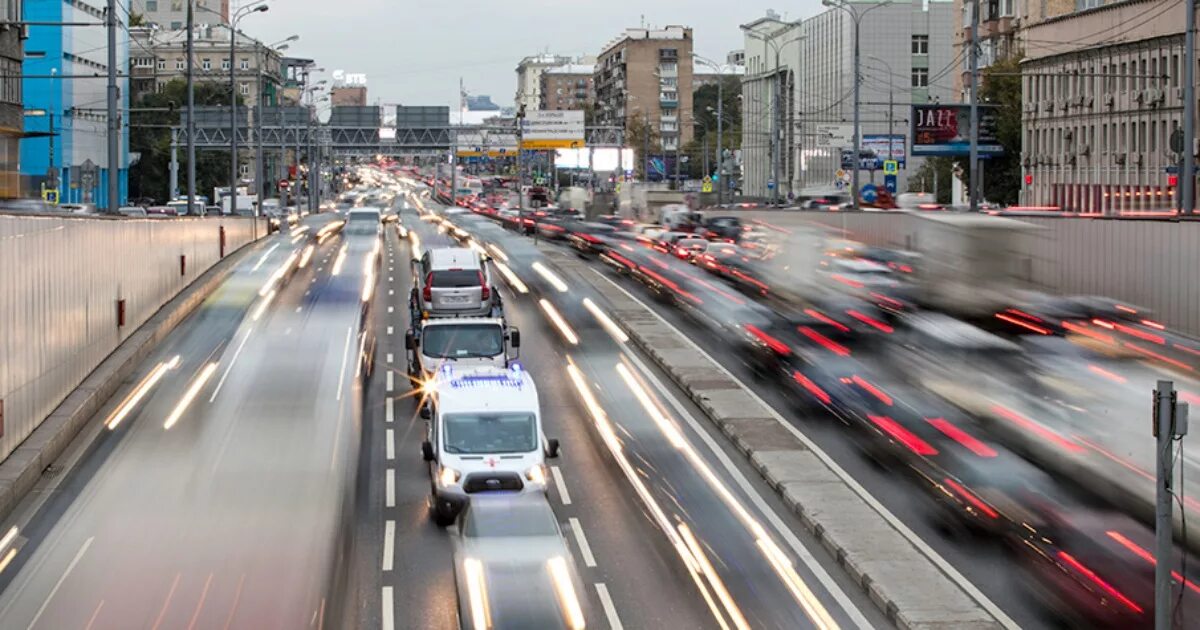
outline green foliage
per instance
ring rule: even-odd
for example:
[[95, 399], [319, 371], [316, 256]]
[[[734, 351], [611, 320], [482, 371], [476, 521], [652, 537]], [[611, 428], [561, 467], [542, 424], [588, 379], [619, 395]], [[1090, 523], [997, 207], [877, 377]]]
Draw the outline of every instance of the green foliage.
[[921, 167], [908, 177], [908, 192], [929, 192], [934, 193], [936, 202], [946, 204], [950, 203], [952, 186], [952, 180], [956, 159], [948, 157], [932, 157], [924, 160]]
[[[130, 168], [129, 180], [130, 198], [148, 197], [165, 202], [170, 199], [169, 174], [171, 126], [179, 126], [182, 120], [182, 111], [186, 104], [186, 81], [177, 79], [166, 84], [162, 92], [146, 94], [130, 114], [130, 151], [140, 153], [139, 162]], [[211, 196], [214, 187], [228, 185], [229, 169], [229, 151], [198, 150], [196, 170], [197, 194]], [[227, 106], [229, 102], [229, 90], [227, 85], [208, 82], [196, 82], [194, 89], [194, 99], [197, 106]], [[186, 193], [187, 158], [185, 146], [181, 140], [178, 152], [180, 193]], [[161, 109], [165, 111], [135, 111], [138, 109]]]
[[1022, 134], [1021, 111], [1022, 88], [1020, 73], [1020, 54], [997, 62], [984, 70], [980, 94], [984, 102], [1000, 106], [997, 115], [997, 138], [1005, 150], [1004, 156], [987, 160], [984, 166], [984, 196], [986, 200], [1008, 205], [1017, 203], [1022, 184], [1020, 160], [1022, 148]]
[[648, 146], [650, 155], [661, 152], [660, 134], [644, 117], [639, 116], [630, 119], [628, 126], [626, 143], [635, 150], [635, 172], [640, 179], [645, 179], [646, 175], [645, 170], [646, 154], [645, 150]]

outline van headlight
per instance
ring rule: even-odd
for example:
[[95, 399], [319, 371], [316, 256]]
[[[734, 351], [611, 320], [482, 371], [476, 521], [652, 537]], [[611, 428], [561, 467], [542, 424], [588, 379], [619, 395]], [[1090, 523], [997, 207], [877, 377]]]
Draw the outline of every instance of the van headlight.
[[444, 487], [453, 485], [457, 483], [461, 477], [460, 471], [446, 466], [442, 466], [439, 471], [438, 478], [438, 482], [440, 486]]
[[539, 464], [528, 469], [525, 473], [526, 479], [536, 484], [543, 485], [546, 483], [546, 474], [544, 465]]

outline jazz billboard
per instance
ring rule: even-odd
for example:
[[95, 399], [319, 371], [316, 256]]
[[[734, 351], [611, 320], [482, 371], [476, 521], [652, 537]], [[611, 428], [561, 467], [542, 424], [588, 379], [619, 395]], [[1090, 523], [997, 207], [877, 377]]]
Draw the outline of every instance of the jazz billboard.
[[[969, 154], [970, 142], [970, 106], [963, 104], [923, 104], [912, 106], [912, 143], [910, 151], [913, 156], [965, 156]], [[979, 105], [978, 151], [981, 158], [1003, 154], [1003, 148], [996, 138], [997, 116], [997, 107], [993, 105]]]

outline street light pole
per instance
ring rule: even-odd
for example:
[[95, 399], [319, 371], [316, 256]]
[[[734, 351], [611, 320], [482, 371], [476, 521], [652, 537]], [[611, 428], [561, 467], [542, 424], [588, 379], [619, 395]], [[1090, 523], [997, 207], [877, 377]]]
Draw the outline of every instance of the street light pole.
[[969, 75], [970, 109], [969, 141], [968, 198], [969, 212], [978, 212], [979, 206], [978, 193], [977, 189], [979, 180], [978, 140], [978, 54], [979, 0], [972, 0], [971, 11], [969, 62], [970, 66]]
[[[195, 210], [196, 184], [196, 157], [194, 111], [194, 4], [195, 0], [188, 0], [187, 11], [186, 78], [187, 87], [185, 121], [187, 137], [187, 185], [188, 213], [192, 214]], [[231, 205], [231, 214], [233, 209]]]
[[[231, 157], [229, 188], [230, 204], [230, 213], [235, 215], [237, 207], [238, 159], [238, 117], [236, 73], [235, 59], [236, 51], [237, 27], [238, 23], [242, 18], [251, 13], [268, 11], [269, 6], [259, 3], [248, 5], [237, 11], [230, 23], [229, 73], [230, 85], [230, 135]], [[257, 204], [254, 209], [254, 216], [258, 216], [259, 208]]]
[[117, 14], [116, 0], [107, 0], [106, 21], [108, 56], [107, 81], [107, 155], [108, 167], [107, 190], [107, 212], [113, 214], [117, 213], [119, 202], [119, 160], [121, 123], [118, 117], [117, 56], [116, 45]]

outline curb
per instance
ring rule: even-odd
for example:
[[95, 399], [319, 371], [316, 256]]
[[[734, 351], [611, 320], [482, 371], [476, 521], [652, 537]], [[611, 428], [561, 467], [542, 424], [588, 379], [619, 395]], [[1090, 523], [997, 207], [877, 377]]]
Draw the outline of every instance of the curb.
[[0, 465], [0, 520], [7, 519], [85, 427], [89, 421], [120, 388], [124, 382], [182, 320], [189, 315], [230, 276], [237, 265], [259, 240], [247, 243], [218, 262], [168, 301], [152, 316], [128, 337], [88, 375]]
[[668, 375], [739, 450], [792, 511], [885, 616], [903, 630], [977, 630], [1018, 627], [976, 589], [962, 586], [967, 581], [946, 563], [942, 567], [931, 557], [932, 551], [915, 544], [884, 514], [885, 508], [868, 500], [833, 468], [811, 442], [717, 367], [709, 357], [678, 339], [680, 335], [615, 286], [604, 282], [593, 282], [584, 265], [567, 254], [546, 249], [541, 251], [561, 268], [570, 270], [597, 290], [634, 345], [641, 349]]

